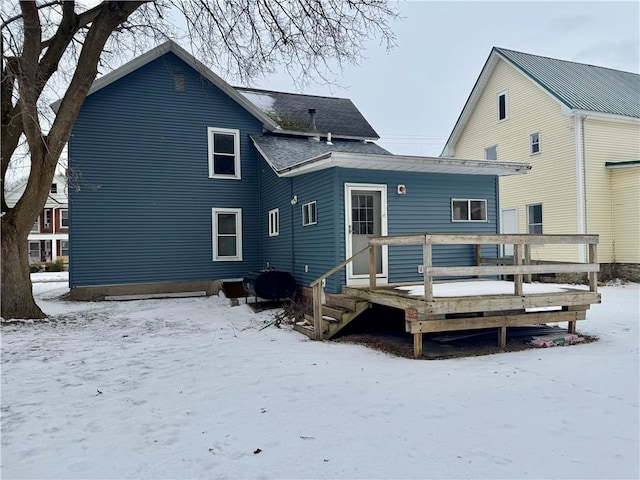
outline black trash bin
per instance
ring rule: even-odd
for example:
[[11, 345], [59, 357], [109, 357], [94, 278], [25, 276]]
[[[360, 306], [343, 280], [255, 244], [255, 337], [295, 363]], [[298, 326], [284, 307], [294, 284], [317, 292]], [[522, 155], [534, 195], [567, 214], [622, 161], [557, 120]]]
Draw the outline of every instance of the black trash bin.
[[295, 278], [289, 272], [273, 270], [267, 270], [258, 272], [251, 272], [246, 275], [243, 280], [243, 287], [247, 294], [257, 297], [270, 300], [289, 298], [294, 295], [296, 288]]

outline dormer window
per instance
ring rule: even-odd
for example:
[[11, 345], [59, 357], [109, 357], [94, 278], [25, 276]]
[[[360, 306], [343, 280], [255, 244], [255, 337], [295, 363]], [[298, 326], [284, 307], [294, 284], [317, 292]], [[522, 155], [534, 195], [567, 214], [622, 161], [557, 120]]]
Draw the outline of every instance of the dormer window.
[[497, 104], [498, 121], [502, 121], [508, 119], [507, 112], [508, 105], [507, 92], [506, 91], [498, 93]]

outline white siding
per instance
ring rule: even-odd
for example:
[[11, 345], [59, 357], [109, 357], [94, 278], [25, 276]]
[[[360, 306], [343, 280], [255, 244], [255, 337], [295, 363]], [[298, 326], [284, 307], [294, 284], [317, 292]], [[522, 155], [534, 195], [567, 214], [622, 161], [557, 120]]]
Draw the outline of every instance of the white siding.
[[[498, 160], [529, 162], [533, 169], [526, 175], [500, 178], [500, 208], [518, 208], [519, 232], [527, 233], [526, 205], [539, 203], [543, 204], [543, 231], [550, 234], [577, 233], [576, 167], [575, 163], [574, 118], [562, 114], [560, 104], [521, 73], [503, 60], [499, 60], [478, 102], [455, 147], [455, 158], [483, 159], [485, 147], [497, 145]], [[535, 259], [554, 260], [578, 260], [578, 249], [574, 246], [540, 246], [531, 253]], [[499, 122], [497, 118], [497, 93], [508, 91], [508, 114], [506, 120]], [[530, 154], [530, 134], [540, 132], [540, 154]]]
[[[584, 120], [584, 150], [586, 163], [585, 180], [587, 204], [587, 232], [600, 234], [600, 244], [598, 248], [599, 261], [603, 263], [618, 262], [638, 262], [638, 252], [640, 245], [637, 225], [640, 211], [637, 207], [638, 201], [638, 174], [640, 168], [609, 169], [605, 168], [605, 162], [620, 162], [640, 159], [640, 123], [598, 119], [591, 117]], [[620, 260], [623, 251], [625, 258], [635, 258], [635, 260]], [[630, 216], [632, 205], [636, 205], [634, 214]], [[635, 187], [635, 199], [632, 193]]]
[[612, 194], [613, 228], [615, 233], [614, 256], [613, 261], [620, 263], [640, 263], [640, 166], [629, 168], [610, 169], [610, 175]]

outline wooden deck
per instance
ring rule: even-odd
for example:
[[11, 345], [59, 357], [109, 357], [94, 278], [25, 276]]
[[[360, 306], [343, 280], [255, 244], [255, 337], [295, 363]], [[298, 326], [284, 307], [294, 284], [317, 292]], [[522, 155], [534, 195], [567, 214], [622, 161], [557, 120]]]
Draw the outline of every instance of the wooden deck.
[[[426, 333], [474, 329], [497, 328], [499, 346], [505, 347], [507, 328], [513, 326], [563, 322], [567, 322], [569, 332], [575, 333], [577, 321], [584, 320], [590, 305], [601, 301], [597, 288], [597, 273], [599, 269], [597, 261], [598, 235], [548, 235], [417, 234], [409, 235], [371, 238], [368, 247], [340, 264], [312, 283], [314, 297], [313, 338], [320, 340], [338, 331], [341, 320], [330, 322], [325, 313], [334, 309], [322, 303], [322, 281], [368, 250], [371, 266], [376, 265], [376, 245], [423, 245], [424, 279], [416, 292], [415, 283], [377, 285], [375, 275], [369, 275], [369, 286], [343, 286], [342, 296], [370, 304], [384, 305], [405, 311], [406, 331], [414, 335], [414, 356], [422, 357], [422, 336]], [[560, 263], [531, 265], [530, 245], [551, 243], [560, 244], [583, 244], [588, 247], [588, 263]], [[445, 283], [437, 278], [469, 276], [484, 279], [498, 275], [513, 275], [513, 280], [507, 290], [496, 294], [493, 288], [483, 294], [474, 294], [469, 280], [463, 292], [443, 295], [438, 292]], [[476, 265], [467, 266], [433, 267], [432, 245], [465, 244], [475, 245]], [[526, 283], [536, 273], [586, 273], [589, 281], [588, 289], [549, 287], [547, 292], [536, 289]], [[481, 258], [481, 245], [487, 244], [501, 245], [508, 244], [515, 246], [513, 259], [506, 260]], [[409, 285], [414, 286], [412, 293], [401, 289]], [[350, 322], [356, 316], [344, 314]]]

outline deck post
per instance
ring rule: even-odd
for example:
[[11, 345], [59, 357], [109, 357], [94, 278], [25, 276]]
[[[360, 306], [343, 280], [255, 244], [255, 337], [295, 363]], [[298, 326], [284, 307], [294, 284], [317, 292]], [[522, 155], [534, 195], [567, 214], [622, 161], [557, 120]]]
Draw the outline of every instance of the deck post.
[[[475, 244], [475, 260], [476, 266], [480, 267], [481, 265], [481, 249], [482, 245], [480, 244]], [[481, 278], [481, 276], [477, 274], [476, 278]]]
[[505, 326], [501, 326], [503, 327], [499, 327], [498, 334], [498, 340], [500, 348], [504, 349], [506, 345], [507, 335], [507, 327]]
[[[527, 244], [524, 245], [524, 265], [530, 265], [531, 263], [531, 245], [527, 243]], [[533, 274], [529, 273], [525, 275], [524, 280], [527, 284], [532, 282], [532, 275]]]
[[[598, 264], [597, 255], [597, 244], [589, 244], [589, 254], [588, 263], [594, 264]], [[589, 286], [591, 292], [597, 292], [597, 272], [589, 272], [588, 277], [589, 275]]]
[[374, 290], [376, 287], [376, 250], [375, 246], [369, 245], [369, 270], [370, 290]]
[[323, 340], [322, 319], [322, 282], [319, 282], [313, 286], [313, 306], [314, 328], [314, 340]]
[[425, 237], [425, 242], [423, 246], [423, 269], [424, 291], [424, 296], [425, 302], [433, 302], [433, 278], [430, 270], [433, 265], [432, 256], [432, 246], [429, 242], [427, 237]]
[[[514, 273], [514, 294], [518, 296], [523, 296], [523, 277], [522, 273]], [[515, 266], [522, 266], [522, 248], [524, 246], [520, 243], [514, 243], [514, 256], [513, 260]]]
[[423, 356], [423, 334], [421, 333], [415, 333], [413, 334], [414, 338], [414, 358], [419, 358]]

